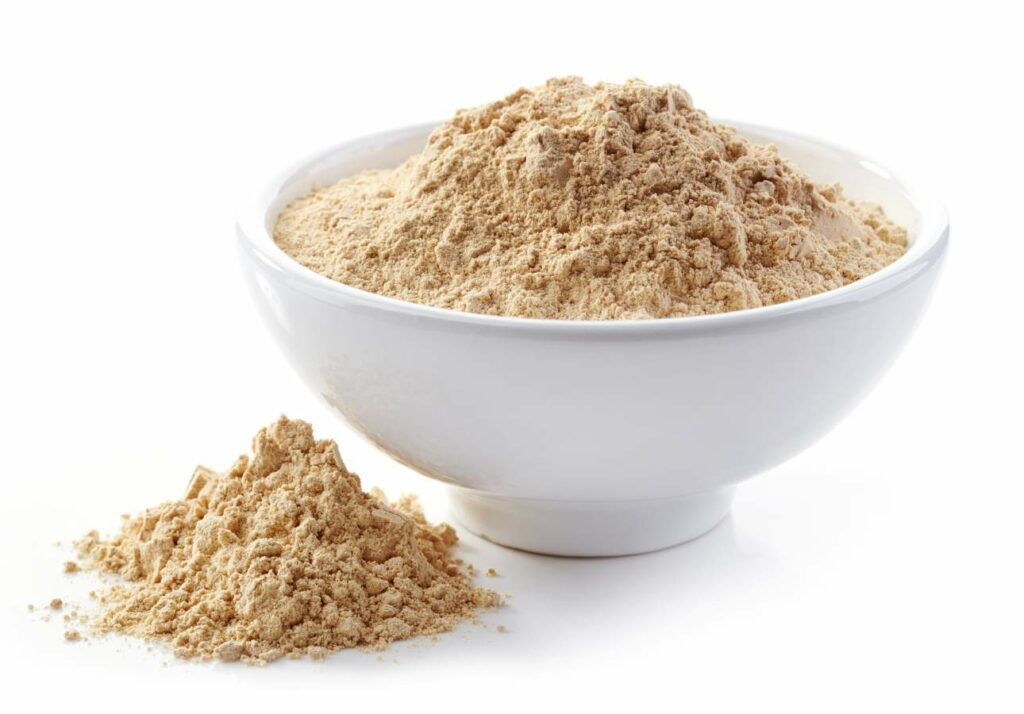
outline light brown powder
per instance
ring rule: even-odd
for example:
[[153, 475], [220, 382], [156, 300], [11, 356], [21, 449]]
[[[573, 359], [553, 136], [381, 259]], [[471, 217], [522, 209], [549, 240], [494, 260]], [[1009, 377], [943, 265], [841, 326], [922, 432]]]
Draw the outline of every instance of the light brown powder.
[[693, 107], [689, 95], [677, 86], [650, 86], [639, 81], [589, 86], [577, 78], [563, 78], [456, 115], [432, 133], [425, 149], [395, 170], [365, 171], [294, 201], [279, 217], [273, 236], [282, 249], [305, 266], [347, 285], [409, 301], [485, 314], [564, 319], [634, 319], [709, 314], [778, 303], [837, 288], [879, 270], [905, 252], [906, 232], [886, 218], [880, 207], [845, 200], [839, 186], [817, 186], [769, 146], [755, 145]]
[[393, 641], [446, 631], [483, 609], [501, 604], [496, 593], [474, 587], [449, 554], [458, 537], [449, 525], [430, 526], [413, 498], [406, 498], [394, 506], [362, 490], [359, 478], [345, 468], [334, 441], [314, 439], [311, 425], [283, 417], [254, 437], [252, 458], [243, 456], [225, 474], [198, 467], [181, 500], [167, 503], [126, 521], [119, 535], [107, 541], [94, 532], [78, 543], [84, 565], [120, 575], [131, 583], [114, 587], [100, 598], [107, 606], [92, 623], [97, 630], [166, 639], [180, 657], [265, 663], [286, 655], [322, 659], [327, 653], [349, 647], [382, 647]]

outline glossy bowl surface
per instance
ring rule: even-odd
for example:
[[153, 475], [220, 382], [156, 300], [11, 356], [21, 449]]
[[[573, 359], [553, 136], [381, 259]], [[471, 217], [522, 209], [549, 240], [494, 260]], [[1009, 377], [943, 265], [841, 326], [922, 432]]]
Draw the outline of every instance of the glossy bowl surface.
[[911, 232], [908, 253], [880, 272], [840, 289], [775, 306], [715, 315], [640, 321], [557, 321], [475, 315], [400, 301], [339, 284], [300, 265], [278, 248], [271, 238], [277, 215], [291, 201], [312, 189], [364, 169], [393, 167], [423, 147], [431, 126], [419, 126], [370, 136], [323, 151], [273, 178], [240, 212], [238, 232], [244, 274], [269, 329], [301, 379], [373, 443], [422, 473], [451, 484], [454, 515], [469, 529], [495, 541], [528, 550], [566, 555], [615, 555], [657, 549], [692, 538], [710, 529], [727, 513], [735, 484], [791, 458], [830, 430], [870, 390], [899, 353], [928, 302], [948, 245], [948, 221], [943, 208], [867, 158], [824, 142], [756, 126], [732, 124], [752, 140], [773, 143], [816, 181], [839, 181], [851, 197], [876, 201]]

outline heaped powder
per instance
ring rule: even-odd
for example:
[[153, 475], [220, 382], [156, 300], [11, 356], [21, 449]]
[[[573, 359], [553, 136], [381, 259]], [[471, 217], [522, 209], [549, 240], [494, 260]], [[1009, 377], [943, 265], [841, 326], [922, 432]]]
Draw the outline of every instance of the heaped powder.
[[168, 640], [178, 656], [262, 664], [286, 655], [319, 658], [338, 649], [358, 646], [376, 648], [397, 640], [447, 631], [479, 610], [500, 605], [499, 595], [473, 586], [449, 551], [458, 538], [451, 526], [430, 526], [412, 498], [390, 506], [379, 493], [364, 493], [358, 477], [345, 468], [334, 441], [314, 439], [309, 423], [282, 418], [255, 436], [252, 457], [241, 456], [230, 470], [221, 474], [199, 466], [181, 500], [166, 503], [127, 521], [119, 535], [107, 541], [93, 531], [78, 543], [84, 565], [122, 576], [129, 584], [116, 586], [99, 596], [105, 609], [90, 621], [94, 629]]
[[278, 220], [273, 236], [281, 248], [305, 266], [347, 285], [409, 301], [485, 314], [564, 319], [635, 319], [707, 314], [779, 303], [840, 287], [879, 270], [905, 252], [906, 232], [889, 220], [878, 206], [847, 200], [838, 185], [817, 186], [769, 146], [755, 145], [693, 107], [689, 95], [677, 86], [650, 86], [640, 81], [589, 86], [577, 78], [563, 78], [534, 89], [521, 89], [500, 101], [459, 113], [433, 132], [424, 151], [394, 170], [366, 171], [292, 202]]

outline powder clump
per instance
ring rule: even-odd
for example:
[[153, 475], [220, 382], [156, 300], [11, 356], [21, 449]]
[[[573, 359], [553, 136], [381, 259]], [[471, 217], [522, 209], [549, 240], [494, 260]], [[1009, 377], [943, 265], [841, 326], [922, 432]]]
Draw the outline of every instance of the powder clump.
[[457, 538], [451, 526], [428, 524], [415, 501], [407, 498], [395, 507], [362, 489], [359, 478], [345, 468], [334, 441], [315, 440], [309, 423], [283, 418], [255, 435], [252, 456], [241, 456], [227, 473], [197, 467], [182, 500], [166, 503], [127, 521], [118, 536], [105, 541], [94, 531], [78, 543], [84, 565], [122, 576], [131, 583], [113, 587], [101, 599], [107, 606], [93, 621], [94, 629], [168, 640], [179, 657], [263, 664], [286, 655], [322, 658], [329, 652], [350, 647], [381, 648], [394, 641], [446, 631], [483, 609], [500, 605], [499, 595], [473, 586], [449, 553]]
[[553, 319], [637, 319], [709, 314], [779, 303], [840, 287], [879, 270], [905, 252], [906, 234], [875, 205], [847, 200], [838, 185], [818, 186], [781, 157], [773, 146], [756, 145], [694, 108], [689, 95], [677, 86], [651, 86], [639, 81], [591, 86], [574, 77], [550, 80], [539, 88], [519, 90], [500, 101], [460, 112], [432, 133], [424, 150], [393, 170], [365, 171], [296, 200], [280, 214], [273, 236], [280, 247], [303, 265], [346, 285], [404, 300], [475, 313]]

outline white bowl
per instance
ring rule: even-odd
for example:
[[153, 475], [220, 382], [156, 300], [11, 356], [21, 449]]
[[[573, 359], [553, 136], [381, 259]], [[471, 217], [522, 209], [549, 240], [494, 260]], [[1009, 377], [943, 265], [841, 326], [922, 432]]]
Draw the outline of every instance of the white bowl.
[[866, 394], [893, 361], [925, 309], [948, 244], [948, 219], [937, 202], [920, 197], [875, 163], [843, 148], [771, 129], [736, 124], [749, 139], [773, 143], [816, 181], [841, 181], [850, 196], [877, 201], [912, 233], [908, 253], [880, 272], [840, 289], [775, 306], [716, 315], [641, 321], [563, 321], [484, 316], [404, 302], [342, 285], [307, 269], [277, 248], [271, 232], [280, 210], [299, 195], [364, 169], [393, 167], [423, 147], [431, 125], [402, 129], [349, 142], [318, 154], [275, 177], [241, 212], [238, 229], [245, 276], [267, 325], [297, 373], [347, 421], [392, 456], [424, 474], [449, 484], [454, 515], [468, 529], [500, 544], [543, 553], [591, 556], [629, 554], [661, 548], [703, 535], [727, 514], [736, 483], [786, 461], [826, 433]]

